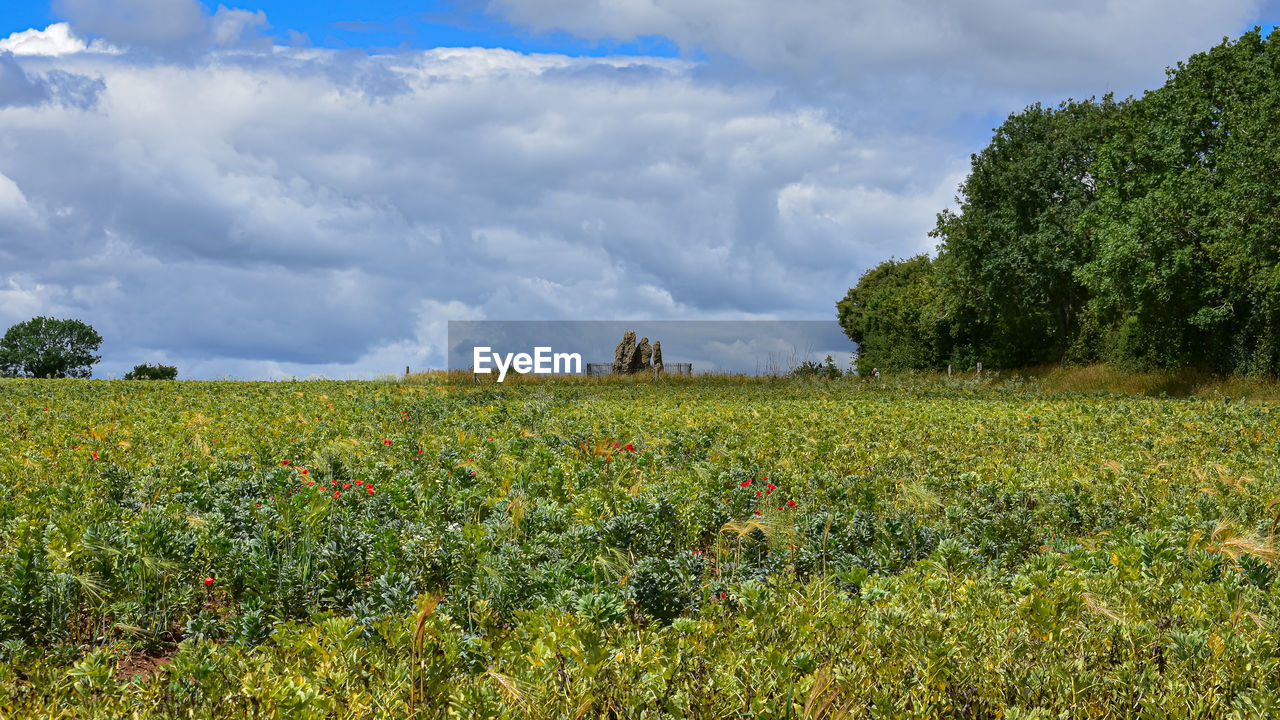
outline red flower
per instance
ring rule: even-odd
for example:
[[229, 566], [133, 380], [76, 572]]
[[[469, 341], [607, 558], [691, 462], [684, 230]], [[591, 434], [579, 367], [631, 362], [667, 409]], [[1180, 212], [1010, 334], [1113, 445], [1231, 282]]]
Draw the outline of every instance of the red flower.
[[754, 511], [756, 515], [760, 515], [762, 514], [760, 510], [758, 510], [758, 509]]
[[768, 483], [767, 487], [771, 490], [772, 489], [776, 489], [777, 486], [771, 483]]
[[376, 494], [376, 492], [372, 486], [368, 486], [368, 494]]
[[333, 494], [333, 498], [339, 498], [340, 496], [341, 491], [340, 490], [336, 490]]
[[95, 460], [99, 459], [99, 455], [96, 451], [92, 451], [92, 458]]
[[204, 584], [207, 586], [211, 586], [214, 582], [214, 578], [211, 576], [207, 576], [204, 580]]
[[740, 483], [741, 488], [742, 487], [747, 487], [751, 485], [753, 480], [749, 479], [746, 481], [744, 481]]
[[71, 445], [71, 449], [73, 450], [77, 449], [77, 446], [75, 445]]
[[796, 503], [793, 499], [788, 501], [788, 507], [792, 508], [796, 507]]
[[393, 441], [389, 439], [384, 439], [383, 442], [386, 445], [392, 445]]
[[302, 469], [301, 472], [302, 475], [308, 475], [309, 473], [310, 472], [306, 469]]
[[282, 460], [281, 463], [282, 466], [288, 466], [290, 463], [290, 461], [286, 460]]
[[351, 483], [344, 483], [342, 487], [344, 489], [348, 489], [351, 487]]
[[357, 479], [355, 482], [356, 485], [363, 485], [365, 481]]
[[629, 452], [634, 452], [635, 450], [634, 446], [632, 444], [628, 443], [625, 447], [625, 449]]
[[754, 495], [758, 498], [762, 496], [762, 492], [758, 491]]

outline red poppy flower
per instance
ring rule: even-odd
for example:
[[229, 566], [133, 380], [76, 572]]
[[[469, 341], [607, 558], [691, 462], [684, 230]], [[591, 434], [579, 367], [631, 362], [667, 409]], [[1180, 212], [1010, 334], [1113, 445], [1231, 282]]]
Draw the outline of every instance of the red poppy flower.
[[788, 501], [788, 507], [792, 508], [796, 507], [796, 503], [793, 499]]
[[351, 483], [344, 483], [342, 487], [344, 489], [348, 489], [351, 487]]
[[634, 446], [632, 444], [628, 443], [625, 447], [625, 449], [629, 452], [634, 452], [635, 450]]
[[290, 463], [290, 461], [286, 460], [282, 460], [281, 463], [282, 466], [288, 466]]
[[302, 475], [308, 475], [309, 473], [310, 472], [306, 469], [303, 469], [300, 471]]
[[755, 494], [755, 495], [757, 498], [761, 497], [763, 493], [759, 491], [758, 490]]
[[389, 439], [384, 439], [383, 442], [386, 445], [392, 445], [393, 441]]
[[756, 515], [760, 515], [762, 514], [760, 510], [756, 510], [754, 511]]
[[358, 479], [354, 481], [356, 485], [363, 485], [365, 481], [361, 480]]
[[71, 449], [73, 450], [77, 449], [77, 446], [75, 445], [71, 445]]
[[368, 494], [376, 494], [376, 491], [370, 485], [368, 488]]
[[92, 458], [95, 460], [99, 459], [99, 455], [96, 451], [92, 451]]
[[339, 498], [340, 496], [341, 491], [340, 490], [336, 490], [333, 494], [333, 498]]
[[753, 480], [749, 479], [746, 481], [744, 481], [740, 483], [741, 488], [742, 487], [747, 487], [751, 485]]
[[204, 584], [207, 586], [211, 586], [214, 582], [214, 578], [211, 576], [207, 576], [204, 580]]

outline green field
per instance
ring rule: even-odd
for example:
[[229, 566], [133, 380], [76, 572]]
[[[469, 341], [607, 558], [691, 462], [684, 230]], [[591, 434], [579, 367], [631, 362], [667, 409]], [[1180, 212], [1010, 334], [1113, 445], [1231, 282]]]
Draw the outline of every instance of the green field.
[[1220, 398], [1188, 400], [1047, 392], [1034, 383], [929, 380], [837, 381], [694, 379], [688, 381], [455, 385], [429, 378], [414, 382], [236, 382], [0, 381], [0, 717], [434, 718], [1263, 717], [1280, 713], [1280, 621], [1271, 500], [1280, 496], [1280, 418], [1272, 407]]

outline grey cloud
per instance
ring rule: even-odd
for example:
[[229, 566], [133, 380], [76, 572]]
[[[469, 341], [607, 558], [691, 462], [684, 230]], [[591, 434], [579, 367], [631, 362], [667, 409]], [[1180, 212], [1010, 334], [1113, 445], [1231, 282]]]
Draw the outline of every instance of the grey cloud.
[[38, 104], [49, 98], [48, 88], [41, 83], [29, 77], [10, 52], [0, 52], [0, 107], [9, 106], [18, 106]]
[[51, 101], [70, 108], [89, 109], [93, 107], [105, 86], [101, 79], [57, 69], [53, 69], [43, 73], [28, 71], [12, 53], [0, 51], [0, 107], [34, 106]]
[[213, 47], [243, 47], [269, 49], [269, 41], [259, 35], [260, 30], [270, 27], [263, 11], [249, 11], [220, 5], [211, 16], [197, 0], [54, 0], [53, 10], [67, 19], [77, 35], [98, 37], [111, 45], [142, 50], [165, 57], [191, 60]]
[[[944, 78], [994, 105], [1014, 94], [1039, 93], [1051, 100], [1115, 91], [1124, 95], [1161, 80], [1161, 69], [1236, 33], [1259, 12], [1260, 0], [1087, 0], [1071, 3], [1043, 3], [1020, 0], [982, 0], [960, 3], [947, 0], [814, 0], [797, 4], [767, 0], [489, 0], [487, 7], [493, 14], [536, 31], [562, 30], [582, 37], [628, 39], [650, 35], [668, 36], [687, 53], [702, 51], [716, 59], [737, 61], [759, 73], [782, 79], [792, 88], [820, 92], [871, 92], [878, 86], [900, 96], [905, 78], [923, 78], [928, 86], [942, 87]], [[910, 98], [922, 106], [934, 99], [923, 92]], [[972, 109], [974, 97], [961, 105]]]
[[[49, 59], [50, 71], [100, 73], [104, 85], [93, 113], [59, 105], [38, 117], [0, 109], [0, 144], [13, 149], [0, 165], [38, 218], [20, 229], [0, 224], [5, 270], [0, 275], [0, 324], [25, 319], [32, 307], [91, 320], [112, 343], [102, 373], [119, 373], [138, 362], [163, 359], [210, 374], [363, 373], [427, 362], [442, 364], [442, 316], [581, 318], [761, 316], [830, 317], [832, 304], [862, 267], [919, 238], [952, 191], [955, 150], [939, 139], [866, 135], [836, 125], [821, 107], [776, 107], [773, 86], [703, 83], [686, 62], [529, 57], [500, 50], [441, 50], [339, 62], [328, 51], [302, 50], [272, 56], [224, 55], [196, 65], [109, 58]], [[849, 199], [902, 171], [916, 175], [915, 188], [882, 191], [892, 207], [839, 212]]]
[[181, 49], [198, 40], [207, 32], [207, 21], [203, 8], [197, 0], [54, 0], [53, 7], [55, 12], [68, 19], [78, 33], [101, 37], [111, 44], [148, 47], [160, 51], [173, 51]]

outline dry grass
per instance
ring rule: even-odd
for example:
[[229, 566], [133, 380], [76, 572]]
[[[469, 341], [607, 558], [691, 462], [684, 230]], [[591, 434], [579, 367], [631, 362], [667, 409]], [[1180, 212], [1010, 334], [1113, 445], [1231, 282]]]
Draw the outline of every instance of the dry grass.
[[[1193, 397], [1217, 399], [1225, 397], [1262, 402], [1280, 402], [1280, 380], [1247, 376], [1225, 376], [1194, 370], [1138, 372], [1127, 372], [1101, 364], [1085, 366], [1040, 366], [985, 373], [979, 382], [996, 385], [1011, 381], [1023, 381], [1049, 392], [1109, 393], [1184, 398]], [[656, 378], [650, 374], [589, 376], [575, 375], [518, 375], [509, 372], [503, 385], [529, 385], [572, 382], [585, 385], [702, 382], [709, 380], [737, 382], [789, 382], [790, 378], [768, 375], [726, 374], [664, 375]], [[433, 370], [400, 377], [400, 381], [411, 384], [442, 384], [467, 385], [496, 383], [496, 374], [474, 378], [468, 370]], [[901, 372], [887, 374], [883, 382], [947, 381], [947, 376], [941, 373]], [[964, 372], [951, 379], [975, 379], [972, 372]]]
[[1020, 376], [1032, 378], [1046, 390], [1093, 393], [1106, 392], [1151, 396], [1220, 398], [1225, 397], [1263, 401], [1280, 401], [1280, 383], [1272, 379], [1242, 376], [1224, 376], [1193, 370], [1129, 373], [1101, 364], [1076, 367], [1055, 366], [1024, 369], [1016, 372]]

